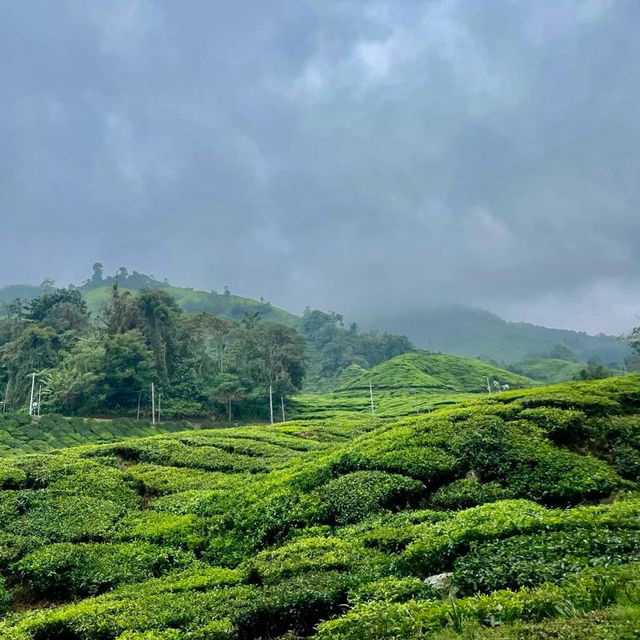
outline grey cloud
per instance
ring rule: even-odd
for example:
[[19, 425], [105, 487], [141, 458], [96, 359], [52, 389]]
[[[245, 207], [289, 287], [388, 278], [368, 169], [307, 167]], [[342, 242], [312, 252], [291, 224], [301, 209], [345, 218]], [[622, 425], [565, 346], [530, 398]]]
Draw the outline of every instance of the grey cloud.
[[4, 240], [0, 263], [3, 283], [54, 277], [63, 283], [84, 277], [91, 262], [99, 258], [111, 269], [123, 264], [208, 290], [229, 282], [233, 289], [300, 311], [307, 305], [340, 309], [358, 320], [385, 323], [383, 308], [417, 308], [442, 300], [490, 307], [512, 318], [593, 330], [622, 331], [635, 322], [629, 297], [637, 294], [640, 271], [638, 124], [640, 45], [635, 32], [640, 9], [633, 1], [565, 0], [478, 3], [474, 0], [277, 2], [218, 3], [120, 0], [110, 3], [23, 1], [0, 8], [0, 218]]

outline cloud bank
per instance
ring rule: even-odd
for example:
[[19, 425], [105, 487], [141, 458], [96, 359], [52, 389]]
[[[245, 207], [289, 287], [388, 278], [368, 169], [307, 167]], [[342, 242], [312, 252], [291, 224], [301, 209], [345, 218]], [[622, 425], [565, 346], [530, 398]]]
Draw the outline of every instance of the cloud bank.
[[592, 331], [622, 332], [633, 325], [640, 310], [640, 119], [640, 40], [637, 35], [640, 5], [630, 0], [561, 0], [511, 1], [246, 0], [240, 4], [165, 0], [114, 0], [108, 3], [25, 0], [0, 7], [0, 266], [2, 283], [36, 282], [49, 275], [62, 284], [85, 277], [93, 260], [102, 260], [110, 271], [124, 265], [194, 287], [220, 290], [224, 283], [243, 295], [260, 296], [298, 312], [308, 305], [341, 310], [357, 320], [384, 323], [385, 309], [416, 309], [444, 301], [487, 307], [510, 318]]

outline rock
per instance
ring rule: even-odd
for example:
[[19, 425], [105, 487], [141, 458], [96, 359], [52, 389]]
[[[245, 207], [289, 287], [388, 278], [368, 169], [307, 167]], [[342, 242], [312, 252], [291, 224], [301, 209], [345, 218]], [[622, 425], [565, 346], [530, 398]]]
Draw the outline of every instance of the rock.
[[438, 574], [427, 577], [424, 581], [426, 584], [432, 587], [436, 590], [442, 592], [449, 592], [451, 589], [453, 572], [446, 572], [444, 573]]

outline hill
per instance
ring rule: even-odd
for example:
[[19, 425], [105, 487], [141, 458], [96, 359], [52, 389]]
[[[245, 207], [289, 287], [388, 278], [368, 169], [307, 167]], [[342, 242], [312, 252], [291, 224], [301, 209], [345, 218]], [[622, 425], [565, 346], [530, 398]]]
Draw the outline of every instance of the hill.
[[584, 364], [579, 362], [565, 360], [552, 358], [546, 358], [542, 359], [527, 359], [514, 365], [509, 368], [525, 376], [541, 382], [550, 383], [561, 382], [574, 379], [584, 368]]
[[[264, 321], [277, 323], [292, 327], [298, 327], [300, 323], [300, 318], [267, 302], [262, 302], [230, 294], [200, 291], [185, 287], [176, 287], [158, 282], [152, 282], [152, 288], [163, 290], [172, 296], [183, 310], [190, 313], [207, 312], [237, 321], [241, 321], [246, 313], [258, 313]], [[97, 315], [111, 294], [111, 286], [104, 286], [83, 288], [83, 296], [92, 314]], [[134, 292], [140, 289], [123, 286], [121, 290]]]
[[[548, 328], [526, 323], [508, 322], [488, 311], [457, 305], [453, 306], [436, 306], [428, 309], [378, 318], [376, 323], [387, 330], [408, 336], [415, 345], [435, 351], [499, 362], [503, 366], [535, 357], [539, 359], [559, 348], [569, 350], [581, 362], [594, 361], [606, 367], [619, 368], [632, 353], [628, 345], [613, 336], [602, 335], [594, 336], [581, 332]], [[307, 341], [310, 362], [308, 384], [315, 390], [328, 390], [339, 373], [343, 358], [346, 366], [352, 363], [369, 365], [381, 362], [386, 357], [376, 357], [373, 362], [363, 362], [360, 351], [367, 351], [371, 354], [380, 349], [367, 346], [367, 335], [374, 336], [375, 332], [364, 335], [359, 348], [349, 344], [350, 332], [341, 326], [342, 316], [338, 314], [324, 314], [315, 311], [306, 319], [265, 302], [231, 294], [227, 288], [224, 293], [201, 291], [188, 287], [177, 287], [147, 275], [121, 268], [117, 276], [102, 276], [101, 265], [94, 265], [94, 274], [79, 287], [92, 315], [96, 317], [110, 295], [113, 284], [117, 281], [121, 290], [134, 292], [144, 288], [161, 289], [170, 294], [185, 311], [192, 313], [206, 311], [238, 322], [247, 314], [258, 314], [264, 321], [278, 323], [302, 330]], [[7, 305], [15, 299], [30, 300], [52, 288], [50, 280], [38, 285], [11, 285], [0, 288], [0, 313], [6, 313]], [[341, 332], [343, 337], [338, 340], [333, 339], [326, 353], [321, 352], [326, 345], [328, 324], [338, 321], [341, 325], [330, 328], [335, 332]], [[559, 368], [556, 373], [540, 378], [546, 381], [560, 380], [562, 372]], [[397, 352], [406, 351], [408, 347], [397, 345]], [[363, 325], [372, 324], [371, 319], [363, 318]], [[336, 349], [340, 357], [335, 361]]]
[[368, 417], [176, 433], [34, 455], [18, 455], [0, 460], [1, 603], [6, 615], [0, 623], [0, 640], [230, 640], [313, 638], [317, 640], [422, 639], [623, 638], [633, 638], [640, 609], [640, 417], [640, 376], [512, 391], [474, 399], [422, 415], [382, 421]]
[[465, 393], [485, 392], [489, 381], [500, 386], [505, 384], [515, 388], [531, 386], [535, 384], [533, 380], [479, 360], [422, 351], [416, 351], [397, 356], [376, 366], [370, 371], [366, 371], [343, 383], [337, 390], [342, 391], [364, 389], [368, 389], [370, 382], [377, 390], [400, 389], [434, 389]]
[[509, 363], [519, 362], [532, 354], [547, 353], [559, 345], [571, 350], [581, 362], [592, 360], [605, 366], [615, 363], [622, 364], [631, 353], [630, 347], [614, 336], [600, 335], [594, 336], [581, 332], [543, 327], [527, 323], [506, 321], [495, 314], [484, 310], [456, 305], [437, 307], [413, 312], [381, 317], [378, 321], [390, 330], [406, 334], [416, 344], [424, 348], [469, 357], [487, 357], [500, 362]]

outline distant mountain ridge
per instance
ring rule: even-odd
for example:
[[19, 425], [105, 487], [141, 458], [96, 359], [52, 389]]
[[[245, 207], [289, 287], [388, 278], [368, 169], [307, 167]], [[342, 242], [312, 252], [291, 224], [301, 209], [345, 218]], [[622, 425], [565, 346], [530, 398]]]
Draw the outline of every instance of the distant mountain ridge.
[[[549, 328], [522, 322], [508, 322], [492, 312], [460, 305], [452, 305], [399, 314], [379, 319], [377, 323], [387, 331], [405, 334], [420, 348], [472, 358], [491, 359], [502, 365], [519, 362], [535, 354], [545, 354], [560, 344], [572, 351], [580, 362], [594, 361], [607, 367], [612, 364], [621, 365], [631, 353], [629, 346], [615, 337], [602, 334], [597, 336], [570, 330]], [[103, 277], [101, 271], [94, 266], [94, 275], [79, 286], [91, 312], [96, 315], [110, 295], [111, 288], [116, 281], [122, 290], [136, 291], [142, 288], [153, 288], [165, 290], [174, 297], [180, 306], [187, 312], [208, 312], [238, 321], [247, 313], [259, 313], [263, 320], [298, 328], [302, 320], [299, 316], [266, 302], [234, 295], [227, 288], [223, 293], [202, 291], [187, 287], [177, 287], [147, 275], [121, 268], [116, 276]], [[11, 285], [0, 288], [0, 312], [6, 312], [6, 306], [17, 298], [30, 300], [52, 288], [52, 281], [45, 281], [40, 285]]]
[[613, 364], [621, 365], [632, 352], [629, 346], [617, 337], [602, 334], [595, 336], [582, 332], [544, 327], [524, 322], [508, 322], [490, 311], [458, 305], [450, 305], [389, 316], [378, 320], [390, 330], [405, 334], [418, 346], [431, 350], [463, 356], [494, 360], [501, 364], [507, 364], [519, 362], [533, 355], [546, 354], [559, 345], [568, 348], [582, 363], [592, 360], [606, 366]]

